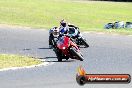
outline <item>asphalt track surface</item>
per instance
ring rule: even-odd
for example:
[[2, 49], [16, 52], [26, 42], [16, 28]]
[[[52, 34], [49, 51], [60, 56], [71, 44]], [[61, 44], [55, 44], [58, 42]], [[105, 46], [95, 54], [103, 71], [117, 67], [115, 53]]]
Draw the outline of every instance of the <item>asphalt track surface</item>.
[[85, 60], [82, 62], [77, 60], [69, 59], [68, 61], [64, 60], [63, 62], [57, 62], [57, 60], [55, 54], [52, 50], [53, 49], [48, 49], [48, 32], [49, 31], [36, 29], [36, 30], [27, 28], [11, 27], [0, 27], [0, 53], [13, 54], [17, 54], [26, 55], [43, 59], [45, 59], [50, 64], [48, 66], [44, 66], [26, 69], [11, 70], [5, 71], [1, 71], [0, 74], [0, 88], [130, 88], [132, 87], [132, 83], [126, 84], [87, 84], [83, 86], [77, 85], [76, 80], [77, 68], [81, 65], [83, 66], [87, 73], [91, 74], [92, 73], [97, 74], [101, 73], [102, 74], [112, 73], [113, 74], [128, 74], [132, 75], [132, 37], [130, 36], [116, 35], [97, 34], [87, 33], [83, 33], [84, 36], [87, 40], [90, 46], [89, 48], [81, 48], [81, 50], [84, 56]]

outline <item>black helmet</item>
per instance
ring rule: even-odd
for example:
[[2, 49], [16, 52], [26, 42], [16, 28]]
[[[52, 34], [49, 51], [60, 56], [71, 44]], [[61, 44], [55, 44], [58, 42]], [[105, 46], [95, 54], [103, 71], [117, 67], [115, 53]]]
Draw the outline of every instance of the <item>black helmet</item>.
[[63, 18], [60, 22], [60, 24], [62, 27], [66, 27], [67, 24], [65, 20]]
[[75, 33], [75, 28], [73, 27], [69, 27], [69, 34], [71, 34]]

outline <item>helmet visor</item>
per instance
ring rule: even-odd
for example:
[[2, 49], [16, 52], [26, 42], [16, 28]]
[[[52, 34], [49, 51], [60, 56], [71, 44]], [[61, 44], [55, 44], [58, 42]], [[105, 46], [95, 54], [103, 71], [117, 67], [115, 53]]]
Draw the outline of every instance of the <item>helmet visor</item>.
[[62, 23], [60, 24], [64, 27], [66, 27], [66, 23]]

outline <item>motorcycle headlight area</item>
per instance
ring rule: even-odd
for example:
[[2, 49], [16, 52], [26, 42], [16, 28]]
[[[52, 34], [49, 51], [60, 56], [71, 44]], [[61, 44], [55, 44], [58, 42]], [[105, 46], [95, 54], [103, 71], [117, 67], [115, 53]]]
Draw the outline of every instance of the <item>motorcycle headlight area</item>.
[[62, 47], [62, 49], [66, 49], [66, 47]]

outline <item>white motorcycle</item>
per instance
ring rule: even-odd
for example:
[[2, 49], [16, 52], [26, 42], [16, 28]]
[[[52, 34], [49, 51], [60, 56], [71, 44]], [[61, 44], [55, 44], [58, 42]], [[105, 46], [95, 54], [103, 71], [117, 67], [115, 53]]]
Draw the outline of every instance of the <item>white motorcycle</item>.
[[57, 39], [58, 41], [59, 32], [59, 28], [57, 27], [53, 27], [53, 28], [49, 30], [49, 48], [54, 48], [56, 45]]

